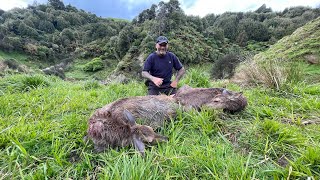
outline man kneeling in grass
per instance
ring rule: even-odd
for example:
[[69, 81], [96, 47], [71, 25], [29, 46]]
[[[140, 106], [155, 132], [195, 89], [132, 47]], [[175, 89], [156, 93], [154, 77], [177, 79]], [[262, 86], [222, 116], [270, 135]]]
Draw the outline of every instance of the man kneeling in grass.
[[[148, 79], [145, 84], [148, 86], [148, 95], [157, 95], [161, 94], [172, 95], [176, 93], [177, 85], [180, 79], [184, 74], [185, 70], [181, 63], [175, 54], [168, 51], [168, 39], [164, 36], [158, 36], [156, 43], [156, 51], [150, 54], [144, 63], [144, 67], [142, 72], [142, 76]], [[175, 80], [171, 81], [173, 73], [173, 67], [177, 72], [178, 70]]]

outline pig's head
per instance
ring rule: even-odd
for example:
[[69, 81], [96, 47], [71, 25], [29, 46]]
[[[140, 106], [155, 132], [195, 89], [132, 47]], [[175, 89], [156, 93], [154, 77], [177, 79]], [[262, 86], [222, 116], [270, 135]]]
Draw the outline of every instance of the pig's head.
[[223, 110], [228, 112], [233, 113], [243, 110], [247, 105], [247, 101], [245, 97], [243, 96], [242, 92], [239, 93], [231, 92], [225, 89], [225, 90], [222, 91], [222, 93], [218, 94], [210, 100], [207, 101], [205, 105], [206, 106], [215, 109], [223, 109]]

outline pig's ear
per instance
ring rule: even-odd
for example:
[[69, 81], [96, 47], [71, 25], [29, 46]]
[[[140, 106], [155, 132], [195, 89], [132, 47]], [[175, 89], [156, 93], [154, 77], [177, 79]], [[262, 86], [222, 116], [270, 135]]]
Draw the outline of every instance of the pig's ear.
[[143, 142], [135, 135], [133, 137], [133, 143], [135, 147], [135, 149], [139, 151], [142, 156], [144, 156], [145, 152], [144, 154], [145, 150], [145, 146]]
[[135, 119], [133, 116], [131, 112], [129, 112], [126, 108], [123, 112], [124, 115], [128, 121], [131, 126], [135, 125], [136, 124]]

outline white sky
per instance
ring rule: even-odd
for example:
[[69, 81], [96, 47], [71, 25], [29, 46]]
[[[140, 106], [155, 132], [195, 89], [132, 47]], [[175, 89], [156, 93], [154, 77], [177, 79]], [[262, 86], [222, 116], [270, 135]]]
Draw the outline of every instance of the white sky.
[[[180, 0], [181, 6], [187, 15], [198, 15], [202, 17], [209, 13], [220, 14], [227, 11], [237, 12], [242, 11], [242, 12], [249, 11], [253, 11], [260, 7], [263, 3], [267, 5], [267, 7], [271, 7], [273, 11], [280, 11], [287, 7], [297, 6], [301, 5], [305, 6], [318, 7], [320, 6], [320, 0], [195, 0], [192, 2], [192, 0]], [[15, 7], [27, 7], [28, 4], [32, 4], [35, 0], [0, 0], [0, 9], [7, 10], [11, 9]], [[128, 1], [128, 6], [132, 6], [146, 2], [141, 0], [120, 0], [123, 1]], [[46, 0], [38, 0], [37, 2], [41, 3], [46, 2]], [[187, 6], [191, 2], [192, 6], [188, 7]], [[166, 3], [169, 0], [165, 0]], [[138, 15], [141, 12], [137, 12]]]
[[5, 10], [5, 11], [11, 9], [15, 7], [27, 7], [28, 3], [27, 0], [0, 0], [0, 9]]
[[320, 0], [195, 0], [195, 2], [191, 7], [187, 7], [184, 5], [186, 0], [180, 0], [182, 7], [187, 15], [198, 15], [202, 17], [209, 13], [220, 14], [221, 14], [227, 11], [236, 12], [240, 12], [253, 11], [259, 8], [262, 4], [266, 4], [267, 8], [271, 7], [273, 11], [280, 11], [288, 7], [303, 5], [304, 6], [319, 7], [320, 3]]

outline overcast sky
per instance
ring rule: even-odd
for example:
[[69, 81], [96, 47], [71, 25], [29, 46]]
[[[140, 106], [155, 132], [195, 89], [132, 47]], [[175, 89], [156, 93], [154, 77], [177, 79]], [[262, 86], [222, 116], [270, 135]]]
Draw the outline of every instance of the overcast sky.
[[[202, 17], [209, 13], [220, 14], [227, 11], [236, 12], [242, 11], [243, 12], [249, 11], [253, 11], [260, 7], [262, 4], [266, 4], [268, 8], [269, 6], [275, 11], [280, 11], [287, 7], [298, 6], [300, 5], [314, 7], [320, 7], [320, 0], [240, 0], [180, 0], [181, 6], [186, 14], [191, 15], [197, 15]], [[65, 5], [71, 4], [71, 5], [84, 10], [95, 14], [102, 17], [108, 17], [121, 18], [130, 20], [137, 16], [141, 11], [148, 8], [153, 4], [158, 4], [159, 0], [63, 0]], [[35, 0], [0, 0], [0, 9], [7, 10], [11, 9], [15, 7], [21, 7], [19, 8], [27, 7], [28, 4], [32, 4]], [[38, 0], [35, 2], [42, 3], [46, 3], [48, 0]], [[168, 2], [168, 0], [163, 1]]]

